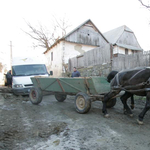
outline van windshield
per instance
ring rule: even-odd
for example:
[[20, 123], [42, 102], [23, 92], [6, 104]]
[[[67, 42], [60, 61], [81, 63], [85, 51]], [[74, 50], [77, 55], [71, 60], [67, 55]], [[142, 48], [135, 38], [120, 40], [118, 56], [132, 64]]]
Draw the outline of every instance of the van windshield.
[[44, 64], [33, 64], [31, 65], [24, 65], [12, 66], [12, 75], [15, 76], [24, 76], [37, 75], [41, 75], [48, 74], [46, 68]]

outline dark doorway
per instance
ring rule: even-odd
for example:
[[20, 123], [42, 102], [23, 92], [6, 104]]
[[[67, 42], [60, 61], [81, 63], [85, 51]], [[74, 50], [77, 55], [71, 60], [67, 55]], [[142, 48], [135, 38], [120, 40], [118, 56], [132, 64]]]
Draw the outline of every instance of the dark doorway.
[[125, 49], [125, 54], [128, 55], [128, 49]]

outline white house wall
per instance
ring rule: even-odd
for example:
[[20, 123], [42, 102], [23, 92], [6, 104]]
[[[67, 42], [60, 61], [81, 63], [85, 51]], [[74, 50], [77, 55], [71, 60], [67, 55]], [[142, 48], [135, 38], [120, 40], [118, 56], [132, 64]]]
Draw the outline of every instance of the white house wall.
[[[125, 48], [120, 47], [116, 46], [114, 46], [113, 53], [114, 54], [119, 54], [117, 53], [121, 54], [125, 54]], [[132, 54], [132, 50], [128, 49], [128, 54]]]
[[64, 59], [65, 57], [64, 62], [67, 63], [68, 63], [69, 58], [72, 58], [76, 56], [84, 54], [84, 52], [86, 52], [92, 49], [96, 48], [96, 46], [86, 45], [80, 44], [72, 43], [65, 41], [65, 48]]
[[[45, 54], [46, 60], [47, 60], [46, 65], [48, 71], [53, 71], [53, 76], [56, 77], [60, 77], [62, 72], [62, 49], [61, 51], [62, 47], [62, 42], [61, 42], [56, 45], [50, 50]], [[53, 62], [51, 59], [51, 52], [53, 52]]]
[[[49, 71], [53, 71], [53, 76], [56, 77], [61, 77], [63, 72], [64, 72], [63, 65], [61, 64], [66, 63], [64, 64], [68, 63], [69, 58], [75, 57], [75, 56], [84, 54], [84, 52], [86, 52], [96, 47], [97, 46], [92, 46], [88, 45], [78, 44], [65, 41], [60, 41], [60, 42], [45, 54], [46, 60], [47, 60], [46, 62], [47, 70]], [[51, 59], [51, 54], [53, 51], [53, 62]]]

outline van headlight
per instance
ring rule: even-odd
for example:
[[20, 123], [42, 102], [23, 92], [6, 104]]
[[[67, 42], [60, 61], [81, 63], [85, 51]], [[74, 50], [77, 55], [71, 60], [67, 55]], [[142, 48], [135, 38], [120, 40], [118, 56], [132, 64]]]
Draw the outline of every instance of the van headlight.
[[23, 88], [23, 85], [21, 84], [15, 84], [14, 87], [17, 88]]

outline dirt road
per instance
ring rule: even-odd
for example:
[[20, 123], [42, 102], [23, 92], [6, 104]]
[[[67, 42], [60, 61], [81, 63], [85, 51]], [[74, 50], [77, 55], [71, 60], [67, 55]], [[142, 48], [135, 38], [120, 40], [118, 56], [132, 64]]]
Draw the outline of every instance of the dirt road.
[[75, 111], [74, 104], [74, 97], [68, 96], [64, 102], [57, 102], [53, 96], [45, 96], [42, 102], [38, 105], [32, 105], [28, 97], [16, 97], [10, 93], [6, 93], [0, 92], [0, 150], [150, 150], [150, 113], [148, 112], [144, 120], [144, 125], [138, 125], [136, 121], [138, 115], [144, 106], [145, 100], [136, 100], [135, 103], [136, 108], [133, 112], [134, 114], [133, 119], [123, 114], [122, 105], [120, 101], [118, 100], [114, 108], [108, 110], [111, 117], [107, 119], [103, 117], [101, 110], [102, 106], [101, 102], [96, 102], [92, 103], [92, 107], [88, 114], [80, 114]]

